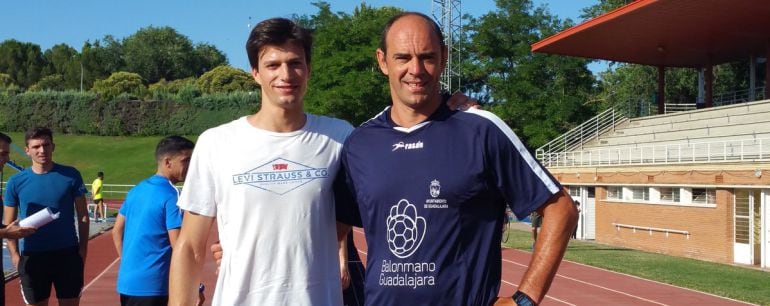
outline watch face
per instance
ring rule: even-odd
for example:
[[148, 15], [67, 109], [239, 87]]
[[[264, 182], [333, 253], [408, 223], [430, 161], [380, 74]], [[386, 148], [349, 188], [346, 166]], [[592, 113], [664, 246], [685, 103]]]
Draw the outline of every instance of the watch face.
[[535, 306], [535, 304], [533, 300], [528, 296], [519, 291], [517, 291], [512, 297], [518, 306]]

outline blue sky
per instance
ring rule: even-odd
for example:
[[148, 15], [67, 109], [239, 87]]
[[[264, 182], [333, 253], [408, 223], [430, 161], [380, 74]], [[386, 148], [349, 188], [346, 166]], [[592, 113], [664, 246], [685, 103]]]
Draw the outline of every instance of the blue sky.
[[[66, 43], [79, 51], [85, 41], [99, 39], [108, 34], [120, 39], [132, 34], [141, 28], [149, 26], [170, 26], [189, 38], [195, 43], [204, 42], [212, 44], [225, 53], [231, 65], [245, 70], [249, 68], [244, 46], [249, 30], [249, 25], [270, 17], [285, 17], [295, 14], [313, 14], [318, 11], [311, 3], [318, 0], [282, 0], [278, 1], [236, 0], [207, 1], [197, 0], [81, 0], [59, 1], [33, 0], [4, 1], [0, 13], [0, 40], [12, 39], [39, 44], [43, 51], [59, 43]], [[535, 5], [547, 5], [552, 14], [578, 21], [581, 9], [594, 4], [599, 0], [533, 0]], [[365, 3], [375, 7], [387, 5], [425, 13], [431, 16], [431, 0], [400, 0], [392, 1], [370, 0]], [[462, 13], [480, 16], [495, 9], [494, 0], [465, 0], [462, 5]], [[350, 12], [364, 1], [358, 0], [330, 0], [332, 11]], [[594, 71], [605, 69], [607, 65], [599, 63], [589, 66]]]

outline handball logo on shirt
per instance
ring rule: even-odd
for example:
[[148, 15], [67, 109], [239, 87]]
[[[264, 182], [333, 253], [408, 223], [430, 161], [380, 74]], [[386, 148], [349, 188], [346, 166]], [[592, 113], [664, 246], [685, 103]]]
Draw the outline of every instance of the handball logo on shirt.
[[392, 151], [396, 151], [400, 149], [408, 150], [421, 149], [425, 146], [424, 145], [422, 141], [418, 141], [413, 143], [405, 143], [402, 141], [392, 145], [393, 148]]
[[386, 221], [387, 227], [387, 239], [389, 248], [392, 253], [399, 258], [406, 258], [412, 255], [419, 247], [425, 235], [426, 229], [426, 222], [424, 218], [417, 215], [416, 207], [405, 199], [402, 199], [395, 205], [391, 207], [389, 216]]
[[285, 194], [316, 179], [323, 179], [329, 177], [328, 168], [315, 168], [304, 165], [281, 158], [277, 158], [244, 173], [236, 174], [232, 175], [233, 185], [240, 185], [244, 184], [281, 195]]

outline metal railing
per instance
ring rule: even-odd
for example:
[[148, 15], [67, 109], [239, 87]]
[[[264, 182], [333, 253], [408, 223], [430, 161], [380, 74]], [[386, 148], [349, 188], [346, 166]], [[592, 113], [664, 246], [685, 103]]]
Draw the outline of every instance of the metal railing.
[[536, 157], [541, 161], [555, 152], [562, 152], [578, 148], [582, 148], [583, 144], [592, 139], [596, 138], [601, 134], [607, 131], [612, 130], [619, 124], [628, 120], [624, 112], [620, 112], [615, 108], [611, 108], [597, 115], [576, 127], [547, 143], [536, 150]]
[[[116, 184], [104, 184], [103, 189], [104, 197], [108, 199], [120, 199], [125, 198], [125, 196], [131, 188], [132, 188], [136, 185]], [[89, 191], [87, 195], [89, 202], [91, 201], [91, 196], [90, 192], [91, 188], [91, 184], [86, 184], [86, 186]], [[0, 183], [2, 186], [2, 190], [6, 190], [5, 189], [7, 182], [4, 181]]]
[[664, 111], [666, 114], [679, 112], [686, 111], [695, 110], [696, 108], [696, 103], [667, 103], [665, 104], [664, 105]]
[[618, 231], [622, 228], [632, 229], [634, 233], [638, 230], [647, 231], [651, 236], [653, 231], [658, 232], [662, 232], [666, 234], [666, 237], [668, 237], [669, 233], [673, 233], [685, 235], [688, 240], [690, 235], [689, 231], [678, 230], [661, 228], [642, 226], [631, 225], [616, 223], [613, 222], [612, 224]]
[[627, 165], [671, 164], [686, 163], [702, 163], [736, 161], [770, 161], [770, 138], [755, 139], [733, 140], [693, 143], [665, 144], [642, 146], [630, 146], [610, 148], [600, 148], [565, 152], [547, 153], [540, 159], [545, 167], [587, 167]]
[[760, 87], [756, 87], [754, 93], [753, 98], [750, 89], [745, 89], [722, 93], [714, 95], [712, 99], [713, 102], [713, 106], [721, 106], [761, 100], [765, 99], [765, 87], [764, 86]]

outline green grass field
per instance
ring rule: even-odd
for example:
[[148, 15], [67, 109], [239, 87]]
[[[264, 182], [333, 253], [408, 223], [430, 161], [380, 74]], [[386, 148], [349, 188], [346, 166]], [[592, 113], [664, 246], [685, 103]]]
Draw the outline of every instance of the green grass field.
[[[79, 136], [54, 133], [54, 142], [56, 146], [53, 157], [55, 162], [76, 167], [81, 173], [86, 184], [90, 184], [95, 178], [98, 171], [103, 171], [105, 175], [105, 184], [120, 184], [133, 185], [155, 173], [156, 165], [154, 158], [154, 152], [157, 142], [163, 137], [120, 137], [98, 136]], [[12, 147], [10, 159], [25, 167], [30, 166], [30, 160]], [[13, 139], [14, 143], [21, 151], [24, 147], [24, 138], [23, 133], [8, 133]], [[16, 171], [8, 167], [4, 167], [5, 180]], [[195, 137], [188, 137], [194, 141]]]
[[[701, 291], [738, 300], [765, 305], [770, 305], [770, 272], [736, 266], [632, 250], [572, 239], [564, 258], [571, 261], [674, 285]], [[511, 248], [530, 251], [532, 240], [531, 232], [513, 229], [506, 232], [507, 241], [503, 244]]]

